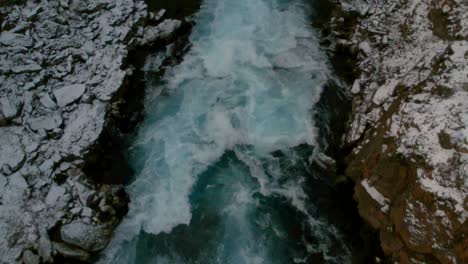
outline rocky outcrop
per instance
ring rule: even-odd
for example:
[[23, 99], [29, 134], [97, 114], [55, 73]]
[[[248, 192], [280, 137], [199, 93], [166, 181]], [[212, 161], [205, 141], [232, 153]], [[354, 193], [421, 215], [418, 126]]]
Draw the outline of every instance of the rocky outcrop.
[[[0, 254], [2, 263], [39, 263], [52, 262], [56, 256], [86, 261], [94, 254], [106, 246], [117, 223], [126, 212], [128, 200], [122, 186], [90, 177], [83, 171], [91, 158], [95, 156], [105, 135], [115, 123], [111, 121], [119, 115], [119, 109], [133, 68], [126, 63], [130, 49], [169, 37], [181, 24], [177, 20], [166, 20], [160, 24], [164, 11], [157, 14], [148, 12], [144, 1], [128, 0], [98, 1], [85, 0], [31, 1], [3, 1], [0, 5], [0, 238]], [[147, 23], [153, 25], [145, 29]], [[147, 32], [152, 32], [149, 40]]]
[[355, 180], [355, 198], [358, 202], [360, 215], [375, 228], [379, 230], [382, 249], [394, 263], [468, 263], [468, 257], [468, 210], [468, 88], [468, 3], [462, 0], [420, 0], [416, 1], [354, 0], [339, 0], [333, 17], [329, 23], [335, 51], [344, 52], [355, 58], [356, 65], [352, 75], [357, 77], [349, 87], [354, 102], [349, 132], [346, 137], [346, 145], [353, 149], [348, 158], [347, 174]]

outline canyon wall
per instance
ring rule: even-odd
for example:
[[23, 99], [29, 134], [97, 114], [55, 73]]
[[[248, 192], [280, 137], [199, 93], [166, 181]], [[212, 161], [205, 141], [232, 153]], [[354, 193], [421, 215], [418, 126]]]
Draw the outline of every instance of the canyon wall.
[[[128, 198], [122, 186], [123, 180], [131, 175], [131, 170], [127, 166], [123, 147], [115, 144], [122, 144], [118, 124], [123, 118], [120, 106], [127, 104], [129, 89], [139, 89], [128, 84], [136, 69], [128, 63], [129, 52], [169, 38], [173, 32], [181, 26], [182, 22], [177, 20], [164, 19], [164, 11], [157, 13], [149, 12], [144, 1], [115, 0], [111, 1], [83, 1], [61, 0], [57, 1], [1, 1], [0, 6], [0, 246], [1, 263], [28, 263], [63, 262], [69, 259], [87, 261], [106, 246], [115, 227], [127, 210]], [[109, 148], [115, 151], [109, 155]]]
[[[466, 263], [468, 259], [468, 225], [466, 221], [468, 214], [468, 93], [468, 2], [461, 0], [432, 1], [428, 0], [409, 1], [355, 0], [332, 1], [336, 6], [328, 23], [328, 37], [333, 39], [332, 48], [336, 54], [345, 54], [347, 59], [334, 63], [346, 71], [353, 103], [350, 125], [345, 140], [345, 148], [353, 149], [347, 158], [347, 175], [355, 181], [355, 198], [358, 202], [360, 215], [373, 227], [379, 231], [382, 249], [392, 262], [403, 263]], [[349, 68], [349, 59], [354, 63]]]

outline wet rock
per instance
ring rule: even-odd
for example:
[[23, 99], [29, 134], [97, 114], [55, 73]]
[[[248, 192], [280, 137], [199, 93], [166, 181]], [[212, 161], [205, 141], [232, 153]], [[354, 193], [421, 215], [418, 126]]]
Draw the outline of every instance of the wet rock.
[[63, 256], [63, 257], [82, 261], [88, 261], [90, 258], [90, 254], [84, 250], [83, 250], [79, 248], [70, 246], [63, 243], [53, 242], [53, 246], [55, 250]]
[[106, 247], [110, 240], [110, 237], [112, 233], [109, 226], [101, 225], [97, 226], [88, 224], [81, 222], [72, 222], [72, 223], [62, 226], [60, 233], [63, 241], [67, 243], [72, 245], [77, 246], [89, 252], [95, 252], [100, 251]]

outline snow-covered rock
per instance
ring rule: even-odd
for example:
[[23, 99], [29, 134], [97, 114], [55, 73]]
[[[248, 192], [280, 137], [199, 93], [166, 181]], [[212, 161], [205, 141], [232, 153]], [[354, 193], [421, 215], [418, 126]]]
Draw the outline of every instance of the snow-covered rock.
[[74, 85], [70, 85], [54, 90], [53, 93], [57, 101], [57, 105], [60, 107], [63, 107], [75, 102], [76, 101], [83, 95], [86, 90], [86, 86], [82, 84], [76, 84]]
[[348, 29], [344, 34], [348, 34], [347, 43], [358, 43], [360, 51], [356, 64], [360, 89], [357, 89], [357, 80], [353, 86], [353, 110], [349, 132], [346, 138], [347, 143], [356, 146], [348, 159], [350, 163], [347, 172], [356, 182], [356, 198], [359, 204], [359, 212], [371, 225], [379, 230], [383, 251], [391, 257], [391, 262], [406, 263], [464, 263], [468, 260], [467, 249], [466, 222], [468, 215], [468, 103], [468, 6], [465, 0], [423, 0], [405, 1], [359, 0], [338, 0], [339, 16], [355, 17], [356, 12], [362, 14], [353, 25], [343, 25], [347, 19], [337, 18], [330, 20], [330, 25], [337, 33], [336, 38], [343, 38], [343, 30]]
[[[71, 1], [26, 0], [22, 1], [10, 1], [0, 4], [0, 220], [0, 263], [51, 263], [56, 255], [85, 261], [106, 245], [111, 231], [125, 212], [127, 200], [122, 193], [85, 175], [83, 169], [100, 142], [105, 131], [112, 128], [111, 116], [118, 113], [117, 102], [124, 93], [129, 75], [127, 60], [130, 49], [135, 47], [143, 36], [145, 26], [150, 16], [144, 1], [130, 0], [96, 1]], [[158, 29], [145, 44], [168, 37], [181, 25], [179, 20], [162, 20], [164, 11], [152, 15], [154, 28]], [[106, 199], [100, 199], [94, 207], [88, 205], [88, 198], [94, 193], [101, 193]], [[63, 239], [48, 235], [52, 229], [57, 230], [61, 227]], [[85, 233], [72, 233], [75, 226]]]

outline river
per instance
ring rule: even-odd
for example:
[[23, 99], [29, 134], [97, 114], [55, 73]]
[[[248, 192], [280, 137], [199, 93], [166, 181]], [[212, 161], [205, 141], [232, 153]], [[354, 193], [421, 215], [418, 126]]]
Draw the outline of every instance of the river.
[[[320, 48], [318, 34], [310, 24], [310, 2], [302, 0], [205, 0], [194, 18], [195, 25], [189, 39], [192, 48], [184, 56], [181, 63], [167, 70], [162, 78], [147, 75], [144, 120], [133, 137], [128, 151], [135, 176], [126, 188], [131, 199], [129, 212], [117, 229], [114, 237], [100, 262], [107, 263], [163, 264], [168, 263], [232, 264], [283, 263], [351, 263], [351, 252], [338, 228], [328, 221], [307, 191], [306, 184], [314, 172], [309, 169], [312, 161], [319, 152], [317, 126], [314, 120], [314, 108], [326, 83], [333, 77], [327, 57]], [[145, 69], [149, 72], [157, 70], [159, 56], [154, 54], [147, 58]]]

